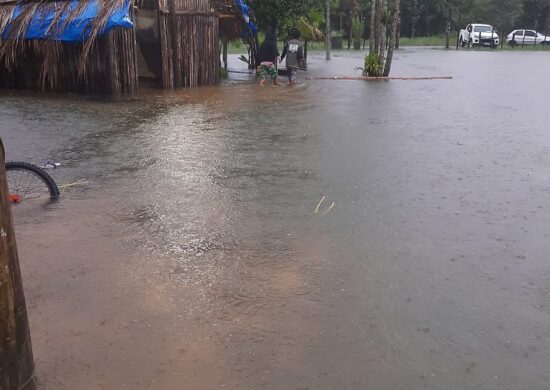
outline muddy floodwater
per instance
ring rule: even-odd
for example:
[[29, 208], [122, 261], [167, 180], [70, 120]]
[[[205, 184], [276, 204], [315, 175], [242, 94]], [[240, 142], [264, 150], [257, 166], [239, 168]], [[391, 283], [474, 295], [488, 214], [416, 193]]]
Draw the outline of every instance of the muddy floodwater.
[[[247, 74], [233, 73], [232, 80], [218, 87], [178, 91], [172, 95], [152, 90], [129, 102], [108, 102], [71, 96], [50, 98], [3, 92], [0, 96], [0, 133], [6, 145], [8, 159], [41, 162], [50, 159], [63, 165], [50, 173], [64, 189], [61, 201], [37, 210], [16, 206], [14, 212], [40, 389], [183, 389], [362, 390], [471, 389], [548, 390], [550, 385], [550, 82], [547, 76], [550, 52], [400, 50], [392, 73], [396, 76], [453, 76], [454, 80], [373, 82], [304, 80], [297, 87], [257, 88]], [[309, 76], [352, 75], [362, 56], [337, 55], [328, 65], [320, 54], [311, 57]], [[234, 57], [230, 68], [245, 70]]]

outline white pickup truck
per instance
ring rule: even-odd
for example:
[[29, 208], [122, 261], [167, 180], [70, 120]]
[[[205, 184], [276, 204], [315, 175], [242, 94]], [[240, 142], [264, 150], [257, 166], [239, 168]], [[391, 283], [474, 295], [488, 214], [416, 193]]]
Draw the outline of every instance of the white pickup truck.
[[491, 25], [483, 24], [469, 24], [466, 28], [460, 31], [460, 42], [462, 47], [469, 46], [467, 47], [488, 46], [492, 48], [496, 48], [500, 44], [500, 39], [497, 33]]

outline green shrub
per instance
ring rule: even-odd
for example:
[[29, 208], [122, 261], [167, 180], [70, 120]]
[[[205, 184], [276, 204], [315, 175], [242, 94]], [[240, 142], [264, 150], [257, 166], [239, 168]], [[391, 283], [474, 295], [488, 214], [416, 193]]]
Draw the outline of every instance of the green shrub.
[[365, 56], [365, 60], [364, 64], [363, 73], [364, 76], [373, 77], [381, 77], [383, 70], [383, 65], [380, 56], [377, 54], [372, 53]]

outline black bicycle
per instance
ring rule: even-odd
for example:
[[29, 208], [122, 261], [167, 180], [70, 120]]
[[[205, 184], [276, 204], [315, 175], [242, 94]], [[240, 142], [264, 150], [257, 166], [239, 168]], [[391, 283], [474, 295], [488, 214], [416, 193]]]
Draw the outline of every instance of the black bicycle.
[[33, 164], [22, 162], [6, 162], [5, 166], [8, 185], [9, 199], [13, 204], [19, 204], [28, 201], [39, 201], [56, 200], [60, 195], [59, 189], [53, 178], [43, 169]]

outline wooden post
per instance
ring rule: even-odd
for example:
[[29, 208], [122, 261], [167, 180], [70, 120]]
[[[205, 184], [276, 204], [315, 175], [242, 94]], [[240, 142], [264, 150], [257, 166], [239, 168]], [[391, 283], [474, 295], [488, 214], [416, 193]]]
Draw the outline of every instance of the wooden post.
[[179, 47], [179, 41], [183, 38], [179, 35], [180, 31], [178, 27], [178, 18], [177, 13], [176, 0], [167, 0], [169, 4], [169, 33], [171, 36], [171, 41], [172, 45], [171, 48], [173, 77], [174, 87], [178, 88], [183, 86], [183, 80], [181, 70], [181, 57]]
[[11, 213], [11, 205], [8, 201], [8, 194], [4, 162], [4, 148], [0, 138], [0, 390], [17, 390], [34, 388], [33, 377], [34, 366], [28, 321], [22, 283]]
[[137, 95], [139, 87], [139, 77], [138, 54], [137, 31], [137, 23], [136, 25], [137, 20], [136, 9], [130, 6], [131, 18], [134, 23], [134, 27], [132, 29], [132, 40], [131, 44], [133, 49], [133, 59], [132, 57], [134, 71], [133, 71], [130, 94], [133, 96]]
[[227, 37], [224, 36], [222, 39], [223, 41], [223, 58], [224, 70], [226, 70], [227, 72], [228, 66], [228, 41]]
[[162, 74], [162, 83], [164, 89], [174, 89], [174, 72], [173, 67], [172, 38], [170, 31], [170, 14], [167, 12], [168, 8], [167, 0], [159, 0], [159, 12], [158, 16], [159, 20], [159, 28], [161, 52]]

